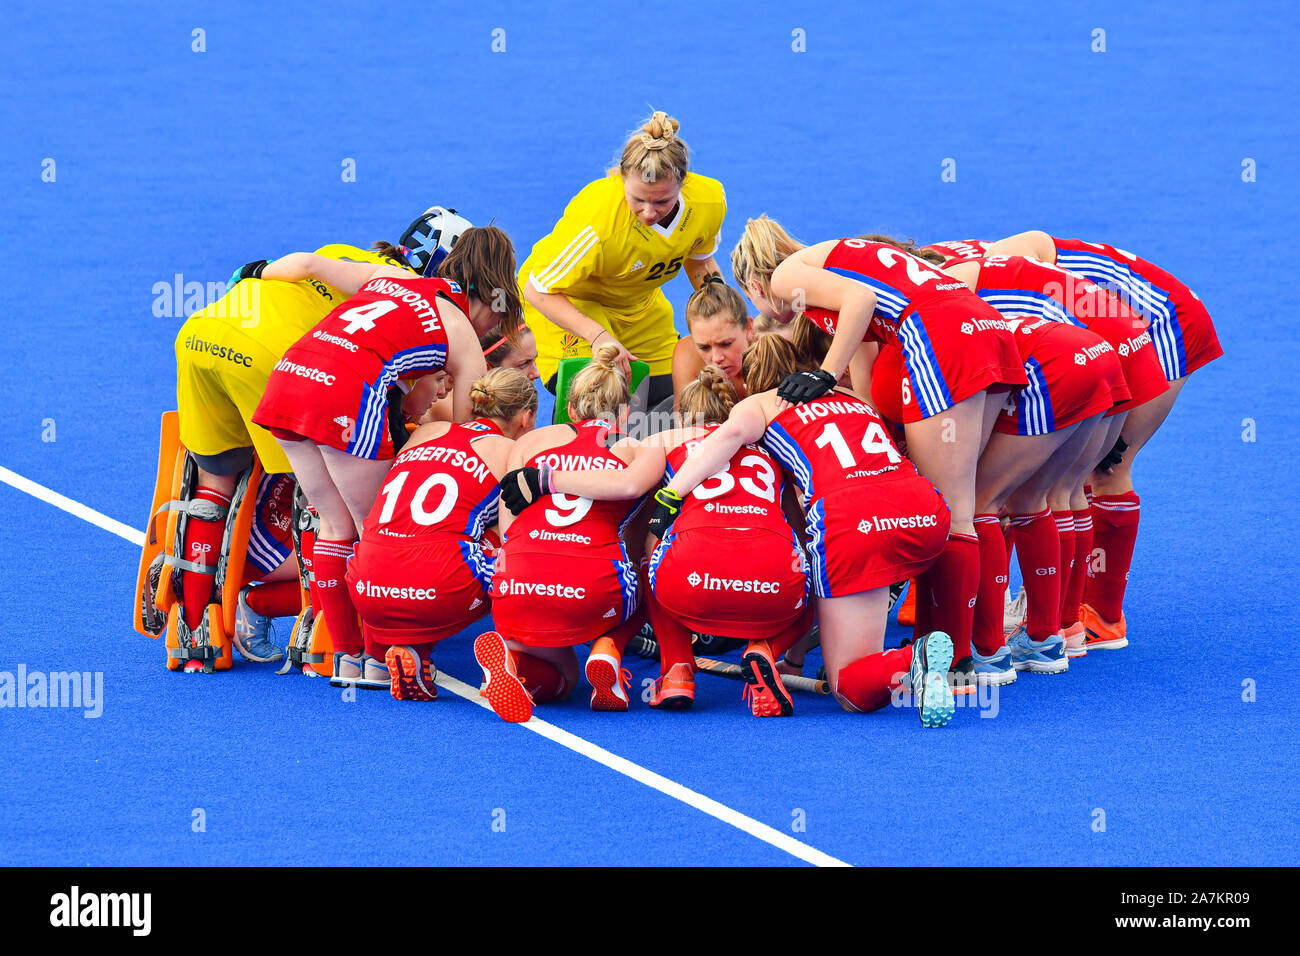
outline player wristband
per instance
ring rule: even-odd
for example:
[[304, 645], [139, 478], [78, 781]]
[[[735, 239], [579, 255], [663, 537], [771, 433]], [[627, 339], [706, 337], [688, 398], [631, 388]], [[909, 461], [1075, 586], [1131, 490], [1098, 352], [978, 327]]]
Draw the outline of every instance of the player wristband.
[[661, 488], [654, 494], [655, 507], [650, 519], [647, 531], [656, 538], [663, 539], [680, 511], [682, 506], [682, 498], [674, 492], [667, 488]]
[[227, 292], [242, 280], [253, 278], [260, 279], [265, 268], [272, 260], [263, 259], [248, 263], [241, 267], [232, 274], [227, 286]]

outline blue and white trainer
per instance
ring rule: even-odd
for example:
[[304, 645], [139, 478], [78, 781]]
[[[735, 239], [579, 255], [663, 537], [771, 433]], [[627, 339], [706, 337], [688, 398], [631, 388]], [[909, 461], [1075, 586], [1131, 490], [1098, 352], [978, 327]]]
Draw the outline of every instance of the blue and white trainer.
[[909, 675], [911, 691], [916, 702], [922, 727], [942, 727], [951, 720], [955, 712], [955, 699], [947, 676], [952, 663], [953, 649], [951, 638], [943, 631], [934, 631], [914, 645], [912, 662]]
[[1045, 674], [1056, 674], [1068, 672], [1069, 660], [1066, 654], [1064, 638], [1058, 633], [1050, 636], [1041, 641], [1032, 640], [1022, 626], [1016, 629], [1007, 641], [1007, 646], [1010, 650], [1012, 666], [1018, 671]]
[[252, 662], [273, 662], [281, 660], [284, 656], [284, 651], [270, 639], [271, 620], [253, 610], [248, 603], [248, 595], [251, 585], [245, 585], [238, 593], [235, 627], [232, 643], [244, 658]]
[[1009, 685], [1017, 680], [1017, 671], [1013, 665], [1011, 649], [1005, 644], [992, 654], [986, 657], [982, 655], [972, 646], [972, 650], [976, 683], [981, 686], [998, 686]]

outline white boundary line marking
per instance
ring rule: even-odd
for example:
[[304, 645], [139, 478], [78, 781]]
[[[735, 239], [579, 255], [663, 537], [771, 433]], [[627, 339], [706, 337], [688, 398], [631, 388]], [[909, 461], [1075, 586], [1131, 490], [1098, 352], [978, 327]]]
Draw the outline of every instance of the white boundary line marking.
[[15, 488], [126, 540], [140, 547], [144, 545], [144, 533], [24, 477], [0, 465], [0, 480]]
[[[818, 866], [846, 867], [850, 865], [769, 826], [539, 718], [534, 717], [520, 726], [557, 744], [748, 834], [805, 862]], [[0, 481], [141, 547], [144, 542], [144, 533], [0, 466]], [[490, 711], [490, 705], [479, 694], [478, 689], [440, 672], [436, 683], [458, 696]]]
[[[685, 804], [813, 865], [842, 867], [850, 865], [773, 828], [571, 733], [534, 716], [520, 726]], [[490, 711], [489, 703], [479, 696], [479, 689], [440, 672], [436, 684]]]

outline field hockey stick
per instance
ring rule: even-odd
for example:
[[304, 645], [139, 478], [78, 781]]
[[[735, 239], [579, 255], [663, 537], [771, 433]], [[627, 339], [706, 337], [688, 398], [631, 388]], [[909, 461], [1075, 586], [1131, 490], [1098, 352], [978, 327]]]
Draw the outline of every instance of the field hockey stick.
[[[695, 657], [694, 659], [697, 670], [725, 678], [744, 681], [745, 675], [743, 666], [709, 658]], [[824, 695], [830, 695], [829, 683], [824, 680], [817, 680], [797, 675], [779, 675], [783, 685], [789, 689]]]

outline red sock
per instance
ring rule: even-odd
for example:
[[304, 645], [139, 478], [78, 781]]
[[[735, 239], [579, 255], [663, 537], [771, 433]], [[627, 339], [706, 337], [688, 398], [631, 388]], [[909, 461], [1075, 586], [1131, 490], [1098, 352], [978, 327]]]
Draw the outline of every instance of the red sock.
[[254, 585], [249, 589], [246, 601], [254, 612], [265, 617], [273, 617], [296, 616], [300, 610], [300, 589], [299, 582], [295, 580], [288, 580]]
[[[225, 520], [205, 521], [188, 517], [185, 530], [182, 559], [188, 561], [211, 567], [211, 571], [204, 573], [186, 570], [182, 572], [182, 579], [185, 623], [193, 630], [198, 628], [213, 597], [213, 582], [225, 527]], [[194, 494], [194, 499], [225, 507], [230, 506], [231, 498], [210, 488], [199, 486]]]
[[1071, 579], [1076, 547], [1073, 512], [1053, 510], [1052, 515], [1056, 524], [1059, 544], [1058, 575], [1059, 579], [1058, 590], [1059, 601], [1058, 616], [1062, 628], [1067, 628], [1074, 622], [1074, 618], [1067, 619], [1068, 583]]
[[1004, 597], [1008, 579], [1009, 560], [1005, 548], [1005, 539], [997, 516], [993, 514], [977, 514], [974, 519], [979, 542], [980, 580], [976, 607], [974, 612], [972, 642], [975, 649], [986, 658], [996, 652], [1004, 643], [1003, 622]]
[[651, 596], [646, 601], [647, 612], [659, 646], [661, 675], [666, 675], [673, 665], [684, 663], [689, 664], [694, 670], [691, 632]]
[[[933, 630], [940, 630], [950, 635], [954, 648], [954, 663], [970, 655], [974, 609], [980, 585], [980, 549], [977, 535], [950, 534], [944, 549], [932, 565], [917, 578], [922, 587], [918, 592], [916, 640]], [[923, 601], [927, 588], [927, 583], [931, 598], [927, 613], [923, 613]]]
[[516, 650], [511, 650], [516, 674], [531, 696], [535, 705], [559, 699], [566, 695], [569, 690], [559, 669], [547, 661]]
[[628, 619], [603, 636], [612, 640], [621, 659], [630, 640], [637, 635], [648, 619], [643, 601]]
[[357, 540], [329, 540], [319, 537], [314, 542], [313, 559], [315, 578], [313, 602], [319, 601], [319, 610], [325, 614], [335, 653], [361, 654], [365, 647], [355, 608], [344, 580], [348, 563]]
[[1084, 601], [1091, 606], [1108, 622], [1118, 622], [1122, 614], [1123, 600], [1136, 541], [1140, 512], [1140, 499], [1135, 491], [1116, 495], [1098, 495], [1093, 498], [1094, 546], [1100, 553], [1097, 558], [1096, 568], [1090, 575], [1085, 587]]
[[1088, 568], [1093, 547], [1093, 526], [1091, 510], [1073, 511], [1075, 538], [1075, 553], [1066, 592], [1062, 622], [1067, 627], [1079, 621], [1079, 607], [1082, 602], [1084, 589], [1088, 574]]
[[768, 641], [769, 647], [774, 658], [779, 660], [787, 651], [809, 631], [815, 620], [812, 604], [809, 602], [805, 607], [803, 614], [780, 634]]
[[309, 584], [309, 592], [311, 604], [314, 612], [318, 614], [321, 610], [315, 580], [313, 557], [316, 537], [315, 532], [308, 530], [302, 530], [300, 540], [301, 555], [299, 555], [300, 567], [306, 574]]
[[1032, 640], [1041, 641], [1059, 631], [1060, 602], [1060, 543], [1056, 524], [1051, 511], [1046, 508], [1039, 513], [1013, 516], [1019, 562], [1027, 594], [1026, 630]]
[[930, 585], [930, 580], [926, 573], [922, 572], [912, 579], [911, 586], [915, 593], [913, 633], [915, 640], [933, 631], [931, 624], [934, 608]]
[[898, 688], [911, 666], [913, 647], [909, 645], [864, 657], [854, 661], [839, 671], [836, 691], [860, 711], [869, 712], [883, 708], [891, 702], [893, 691]]

